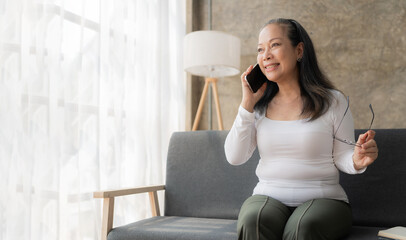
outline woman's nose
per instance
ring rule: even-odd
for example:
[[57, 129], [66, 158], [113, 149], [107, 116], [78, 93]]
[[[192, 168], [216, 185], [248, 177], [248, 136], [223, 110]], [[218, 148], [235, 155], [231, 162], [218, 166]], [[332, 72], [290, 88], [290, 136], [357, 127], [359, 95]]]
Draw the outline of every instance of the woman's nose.
[[267, 60], [271, 59], [272, 55], [271, 51], [269, 49], [265, 49], [264, 51], [263, 58], [264, 61]]

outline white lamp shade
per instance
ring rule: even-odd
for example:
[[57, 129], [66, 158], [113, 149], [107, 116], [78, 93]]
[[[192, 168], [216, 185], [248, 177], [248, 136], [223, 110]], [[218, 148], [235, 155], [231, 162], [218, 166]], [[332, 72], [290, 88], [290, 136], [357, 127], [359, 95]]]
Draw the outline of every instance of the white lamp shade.
[[232, 35], [218, 31], [196, 31], [186, 35], [184, 39], [184, 70], [194, 75], [217, 78], [218, 77], [222, 77], [235, 75], [239, 73], [240, 63], [240, 39]]

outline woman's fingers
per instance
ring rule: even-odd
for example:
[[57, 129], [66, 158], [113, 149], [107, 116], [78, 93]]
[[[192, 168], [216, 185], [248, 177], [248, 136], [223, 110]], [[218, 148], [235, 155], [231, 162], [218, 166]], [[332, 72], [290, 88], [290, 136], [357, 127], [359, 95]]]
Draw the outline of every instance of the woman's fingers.
[[376, 134], [376, 132], [372, 130], [369, 130], [366, 132], [367, 136], [366, 140], [368, 143], [369, 140], [374, 139], [374, 138]]
[[252, 91], [251, 90], [247, 80], [246, 81], [246, 76], [252, 71], [253, 67], [254, 66], [250, 65], [245, 72], [241, 74], [242, 92], [243, 97], [242, 99], [241, 106], [250, 112], [253, 112], [253, 109], [256, 102]]
[[246, 77], [252, 70], [253, 69], [253, 65], [250, 65], [245, 72], [243, 72], [241, 76], [241, 80], [247, 82]]
[[361, 145], [362, 149], [366, 149], [370, 148], [377, 147], [377, 145], [374, 139], [370, 140], [366, 142]]
[[374, 147], [372, 147], [364, 149], [360, 149], [359, 152], [361, 154], [377, 154], [379, 150], [378, 149], [376, 146]]
[[378, 151], [379, 151], [376, 143], [373, 139], [369, 141], [363, 144], [362, 143], [362, 148], [358, 150], [359, 154], [366, 156], [364, 157], [370, 157], [368, 158], [372, 159], [372, 162], [376, 159], [378, 155]]
[[360, 148], [356, 148], [355, 153], [356, 151], [356, 160], [354, 160], [354, 163], [359, 165], [357, 166], [360, 166], [365, 167], [371, 164], [377, 159], [378, 155], [378, 149], [376, 141], [374, 139], [375, 135], [375, 131], [371, 130], [369, 130], [365, 133], [359, 135], [357, 143], [358, 143], [362, 146]]
[[368, 133], [363, 133], [365, 134], [360, 134], [358, 138], [357, 143], [360, 145], [364, 144], [366, 142], [367, 134]]
[[370, 141], [374, 139], [376, 132], [372, 130], [368, 130], [366, 133], [362, 134], [360, 134], [358, 139], [357, 143], [361, 145], [365, 144], [365, 143]]

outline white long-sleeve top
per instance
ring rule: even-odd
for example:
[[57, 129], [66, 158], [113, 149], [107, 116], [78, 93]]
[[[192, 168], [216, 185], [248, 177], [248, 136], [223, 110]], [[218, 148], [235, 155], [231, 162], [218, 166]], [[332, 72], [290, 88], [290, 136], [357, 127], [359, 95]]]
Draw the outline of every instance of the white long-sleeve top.
[[[245, 163], [252, 155], [257, 146], [258, 147], [260, 158], [256, 171], [259, 181], [253, 191], [254, 195], [265, 195], [278, 200], [288, 206], [297, 206], [311, 199], [324, 198], [335, 199], [348, 202], [348, 197], [339, 183], [339, 174], [338, 169], [346, 173], [352, 174], [363, 173], [365, 169], [358, 171], [354, 168], [352, 158], [354, 147], [333, 139], [333, 134], [339, 125], [347, 106], [347, 100], [343, 94], [338, 91], [332, 90], [333, 101], [327, 112], [316, 120], [310, 121], [306, 119], [290, 121], [283, 121], [271, 120], [263, 114], [251, 113], [240, 106], [237, 116], [225, 142], [225, 152], [228, 162], [233, 165], [239, 165]], [[336, 135], [339, 138], [354, 141], [354, 127], [352, 113], [348, 110]]]

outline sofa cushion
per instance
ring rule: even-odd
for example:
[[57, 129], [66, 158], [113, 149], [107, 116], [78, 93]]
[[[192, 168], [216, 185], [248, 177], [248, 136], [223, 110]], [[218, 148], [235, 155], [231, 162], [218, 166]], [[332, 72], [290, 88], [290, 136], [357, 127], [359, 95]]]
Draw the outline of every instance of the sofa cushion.
[[[379, 149], [379, 154], [378, 158], [363, 174], [355, 175], [350, 175], [343, 173], [340, 174], [340, 182], [347, 194], [350, 202], [352, 206], [354, 225], [370, 226], [391, 227], [401, 225], [406, 227], [406, 206], [405, 202], [406, 196], [406, 157], [405, 153], [406, 139], [406, 129], [377, 129], [375, 138]], [[356, 140], [359, 134], [365, 132], [365, 130], [355, 130]]]
[[252, 192], [258, 180], [255, 174], [255, 169], [259, 159], [258, 151], [254, 153], [250, 161], [243, 165], [239, 166], [232, 166], [227, 162], [224, 151], [224, 144], [228, 131], [198, 131], [194, 132], [178, 132], [173, 134], [169, 145], [167, 162], [165, 200], [165, 216], [203, 217], [212, 218], [237, 219], [239, 210], [245, 199], [252, 195]]
[[236, 228], [236, 220], [215, 219], [201, 218], [169, 217], [154, 217], [149, 219], [143, 220], [138, 222], [115, 228], [108, 234], [108, 240], [178, 240], [182, 239], [189, 240], [191, 239], [196, 240], [215, 240], [219, 239], [226, 240], [233, 240], [237, 239]]
[[[174, 240], [178, 239], [197, 240], [215, 240], [219, 239], [224, 240], [233, 240], [237, 239], [237, 221], [234, 220], [199, 218], [175, 217], [155, 217], [134, 223], [115, 228], [109, 233], [108, 240]], [[350, 235], [342, 240], [367, 240], [378, 239], [377, 235], [378, 231], [384, 228], [372, 227], [364, 227], [354, 226], [351, 231]]]

